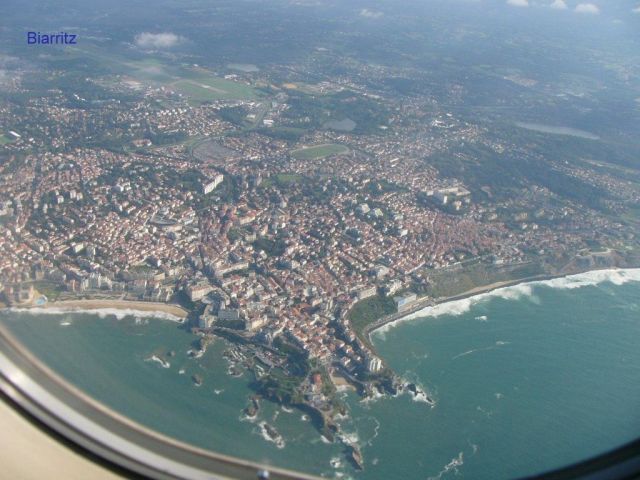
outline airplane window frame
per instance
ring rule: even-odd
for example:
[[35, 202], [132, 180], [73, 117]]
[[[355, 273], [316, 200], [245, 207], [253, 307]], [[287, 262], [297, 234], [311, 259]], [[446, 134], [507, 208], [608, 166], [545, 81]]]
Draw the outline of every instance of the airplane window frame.
[[[267, 478], [277, 480], [311, 480], [319, 477], [247, 461], [198, 448], [168, 437], [140, 425], [106, 407], [66, 381], [50, 369], [25, 348], [4, 326], [0, 325], [0, 392], [24, 413], [90, 455], [105, 461], [108, 466], [147, 478], [162, 479], [184, 479], [195, 480], [232, 478], [237, 479]], [[600, 480], [637, 478], [640, 473], [640, 439], [622, 447], [594, 458], [547, 473], [538, 474], [525, 478], [542, 480], [571, 479]]]
[[283, 480], [296, 479], [313, 480], [317, 477], [235, 458], [195, 447], [166, 436], [142, 426], [105, 406], [69, 383], [46, 366], [8, 332], [5, 327], [0, 325], [0, 391], [22, 410], [39, 422], [83, 449], [127, 470], [149, 478], [203, 480], [231, 478], [242, 479], [268, 478], [272, 480]]

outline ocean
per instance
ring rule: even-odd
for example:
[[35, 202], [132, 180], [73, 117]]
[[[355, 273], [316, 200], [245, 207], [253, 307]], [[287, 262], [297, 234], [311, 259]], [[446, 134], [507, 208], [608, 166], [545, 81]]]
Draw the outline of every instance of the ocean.
[[[218, 338], [203, 357], [195, 359], [186, 355], [196, 337], [169, 321], [141, 315], [71, 313], [39, 314], [3, 310], [0, 319], [29, 348], [60, 374], [107, 405], [141, 423], [195, 445], [265, 463], [301, 470], [331, 478], [384, 479], [513, 478], [559, 467], [611, 449], [640, 437], [640, 269], [597, 271], [553, 280], [523, 284], [429, 308], [375, 331], [371, 337], [378, 352], [399, 375], [422, 386], [437, 403], [433, 407], [406, 394], [361, 401], [352, 391], [341, 392], [350, 407], [350, 417], [341, 422], [346, 436], [360, 443], [365, 460], [365, 471], [356, 473], [337, 444], [326, 444], [303, 413], [263, 401], [258, 418], [250, 422], [242, 413], [250, 394], [249, 375], [234, 377], [228, 374], [229, 362], [223, 354], [230, 344]], [[271, 442], [260, 426], [265, 421], [276, 427], [284, 443]], [[190, 377], [198, 373], [204, 384], [197, 388]]]

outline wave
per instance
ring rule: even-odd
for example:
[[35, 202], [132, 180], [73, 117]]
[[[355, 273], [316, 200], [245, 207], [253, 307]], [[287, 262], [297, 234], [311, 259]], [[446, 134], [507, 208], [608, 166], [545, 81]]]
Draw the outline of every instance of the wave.
[[206, 350], [205, 349], [201, 349], [197, 350], [190, 349], [187, 351], [187, 355], [193, 358], [197, 359], [202, 357], [206, 352]]
[[256, 423], [258, 419], [257, 415], [255, 416], [250, 416], [245, 413], [242, 413], [238, 418], [239, 421], [243, 422]]
[[618, 286], [631, 282], [640, 282], [640, 268], [635, 268], [631, 269], [619, 269], [597, 270], [574, 275], [536, 282], [533, 283], [559, 289], [570, 289], [581, 288], [587, 286], [593, 286], [608, 282]]
[[483, 409], [481, 406], [477, 406], [476, 409], [478, 411], [488, 418], [492, 418], [494, 411], [488, 410]]
[[442, 476], [453, 470], [456, 475], [459, 474], [458, 467], [461, 467], [464, 463], [464, 452], [459, 452], [458, 456], [453, 458], [448, 464], [444, 466], [442, 470], [435, 476], [430, 477], [426, 480], [441, 480]]
[[[469, 312], [473, 306], [490, 299], [499, 298], [506, 300], [519, 300], [527, 298], [536, 303], [540, 301], [534, 294], [534, 287], [543, 286], [556, 289], [573, 289], [594, 286], [604, 283], [611, 283], [618, 286], [631, 282], [640, 282], [640, 268], [630, 268], [628, 269], [617, 269], [597, 270], [546, 280], [533, 281], [500, 288], [480, 294], [427, 307], [384, 325], [372, 332], [383, 339], [386, 332], [402, 323], [416, 319], [431, 317], [439, 317], [445, 315], [458, 316]], [[476, 320], [485, 321], [486, 316], [479, 316]]]
[[366, 397], [362, 398], [360, 401], [360, 403], [367, 405], [385, 397], [385, 394], [381, 393], [375, 388], [373, 388]]
[[100, 318], [105, 318], [109, 316], [114, 316], [119, 320], [129, 317], [134, 317], [138, 323], [144, 319], [162, 319], [180, 323], [184, 322], [182, 318], [166, 312], [130, 309], [110, 308], [99, 308], [95, 309], [75, 307], [52, 307], [42, 308], [38, 307], [28, 308], [11, 307], [5, 310], [12, 312], [32, 314], [33, 315], [65, 315], [71, 313], [96, 315]]
[[265, 421], [261, 421], [258, 425], [260, 428], [260, 435], [267, 441], [275, 444], [278, 449], [282, 449], [286, 447], [286, 443], [283, 438], [275, 429], [275, 428], [269, 425]]
[[452, 360], [469, 355], [476, 352], [492, 350], [500, 346], [508, 345], [511, 343], [507, 341], [497, 340], [494, 345], [486, 347], [475, 349], [469, 350], [459, 354], [452, 357]]
[[495, 348], [495, 345], [492, 346], [469, 350], [454, 356], [452, 359], [453, 360], [472, 354], [477, 352], [491, 350]]
[[426, 392], [421, 391], [415, 394], [412, 399], [415, 402], [425, 403], [430, 406], [433, 407], [435, 406], [435, 402], [428, 396]]
[[162, 367], [167, 369], [170, 368], [170, 363], [167, 361], [162, 359], [155, 355], [151, 356], [151, 357], [146, 359], [146, 361], [152, 361], [160, 364]]
[[378, 437], [381, 424], [375, 417], [371, 417], [375, 423], [374, 431], [372, 436], [367, 442], [368, 445], [371, 446], [373, 445], [373, 441]]
[[338, 438], [339, 438], [346, 444], [352, 445], [353, 444], [357, 444], [360, 440], [357, 432], [343, 432], [340, 434], [338, 434]]
[[490, 298], [501, 298], [507, 300], [520, 300], [520, 299], [533, 296], [533, 287], [529, 284], [522, 284], [513, 286], [500, 288], [492, 291], [457, 300], [446, 302], [425, 308], [382, 326], [374, 332], [377, 335], [383, 334], [402, 323], [416, 319], [428, 317], [438, 317], [443, 315], [458, 316], [469, 312], [473, 306]]

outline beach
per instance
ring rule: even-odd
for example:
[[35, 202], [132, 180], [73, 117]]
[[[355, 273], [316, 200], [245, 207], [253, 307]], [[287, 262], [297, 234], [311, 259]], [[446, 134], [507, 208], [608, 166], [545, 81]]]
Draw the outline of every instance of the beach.
[[[436, 305], [411, 314], [371, 335], [376, 352], [397, 375], [423, 387], [437, 403], [430, 412], [422, 412], [410, 397], [368, 403], [361, 415], [373, 416], [381, 423], [380, 434], [371, 447], [364, 450], [366, 458], [380, 457], [379, 476], [408, 468], [402, 478], [517, 478], [538, 473], [545, 468], [560, 467], [605, 451], [637, 437], [638, 423], [632, 420], [637, 409], [637, 394], [632, 393], [638, 357], [632, 353], [638, 338], [637, 306], [640, 273], [638, 269], [592, 271], [563, 277], [523, 283]], [[389, 450], [394, 444], [385, 435], [395, 438], [417, 438], [420, 445], [429, 445], [418, 454], [398, 450], [391, 466]]]
[[111, 314], [119, 318], [124, 316], [145, 317], [155, 317], [182, 323], [189, 313], [186, 310], [178, 305], [158, 302], [134, 301], [115, 299], [75, 299], [73, 300], [53, 301], [37, 307], [14, 308], [11, 310], [22, 311], [29, 311], [47, 314], [58, 314], [74, 312], [77, 313], [94, 313], [100, 315], [107, 315]]
[[[251, 378], [228, 376], [225, 352], [231, 346], [227, 340], [215, 341], [199, 359], [189, 355], [194, 337], [167, 321], [138, 322], [136, 318], [92, 318], [114, 309], [102, 309], [48, 321], [46, 309], [0, 312], [0, 319], [19, 340], [53, 369], [98, 400], [146, 426], [201, 447], [250, 460], [270, 459], [273, 464], [333, 478], [338, 474], [360, 480], [402, 477], [426, 479], [471, 478], [480, 480], [531, 475], [543, 469], [562, 466], [612, 448], [637, 435], [638, 425], [629, 420], [637, 409], [638, 322], [640, 269], [607, 269], [513, 285], [493, 284], [494, 290], [439, 304], [414, 313], [416, 321], [400, 322], [372, 336], [375, 351], [402, 380], [414, 384], [436, 402], [435, 407], [409, 393], [373, 397], [365, 401], [334, 375], [339, 397], [348, 406], [348, 415], [339, 419], [342, 433], [361, 447], [366, 469], [359, 473], [345, 460], [342, 445], [325, 443], [307, 414], [291, 412], [272, 402], [262, 402], [257, 418], [247, 422], [242, 410], [255, 392], [250, 386]], [[282, 436], [284, 449], [264, 437], [260, 423], [267, 422]], [[203, 379], [201, 387], [193, 385], [194, 374]], [[167, 362], [148, 361], [155, 355]], [[173, 422], [162, 421], [170, 411]]]
[[355, 386], [350, 383], [346, 378], [339, 373], [335, 372], [330, 374], [330, 378], [333, 384], [339, 389], [341, 388], [346, 389], [354, 389], [355, 391]]

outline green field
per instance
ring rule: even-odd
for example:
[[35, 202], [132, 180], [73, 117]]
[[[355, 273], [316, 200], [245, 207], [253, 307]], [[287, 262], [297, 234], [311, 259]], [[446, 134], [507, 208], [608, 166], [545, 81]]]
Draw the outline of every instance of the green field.
[[88, 55], [106, 65], [115, 73], [129, 77], [142, 83], [160, 84], [172, 89], [186, 96], [195, 104], [221, 99], [232, 99], [249, 100], [258, 98], [258, 92], [252, 87], [243, 83], [215, 77], [212, 72], [204, 68], [190, 66], [185, 64], [179, 65], [170, 64], [161, 59], [151, 57], [133, 60], [117, 55], [111, 54], [93, 45], [85, 45], [82, 49], [76, 48], [69, 49], [69, 54], [78, 58], [82, 58]]
[[302, 175], [297, 174], [293, 174], [281, 173], [275, 175], [275, 179], [277, 183], [282, 184], [287, 184], [300, 183], [303, 179]]
[[303, 160], [324, 158], [333, 155], [348, 153], [349, 149], [345, 146], [336, 144], [324, 144], [305, 148], [297, 149], [290, 152], [294, 158]]
[[12, 139], [7, 136], [3, 134], [0, 134], [0, 145], [3, 145], [8, 144], [12, 142]]
[[260, 186], [261, 189], [266, 189], [271, 187], [275, 185], [281, 188], [301, 183], [306, 181], [305, 177], [301, 175], [292, 173], [279, 173], [264, 179]]
[[65, 289], [64, 285], [60, 285], [52, 282], [44, 281], [35, 281], [34, 284], [35, 289], [41, 294], [46, 296], [49, 301], [55, 301]]
[[130, 76], [137, 80], [141, 82], [155, 82], [159, 83], [164, 84], [171, 82], [174, 78], [168, 73], [161, 68], [163, 67], [149, 66], [151, 67], [136, 69], [130, 72]]
[[213, 77], [208, 78], [186, 79], [180, 80], [171, 84], [170, 87], [181, 93], [196, 102], [203, 102], [221, 99], [243, 99], [248, 100], [258, 98], [253, 88], [247, 85]]
[[369, 325], [382, 317], [396, 312], [396, 307], [393, 298], [377, 295], [358, 302], [353, 306], [348, 315], [349, 320], [352, 327], [358, 336], [368, 344], [368, 340], [363, 333], [364, 329]]

